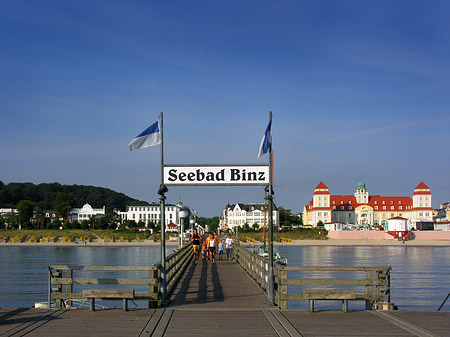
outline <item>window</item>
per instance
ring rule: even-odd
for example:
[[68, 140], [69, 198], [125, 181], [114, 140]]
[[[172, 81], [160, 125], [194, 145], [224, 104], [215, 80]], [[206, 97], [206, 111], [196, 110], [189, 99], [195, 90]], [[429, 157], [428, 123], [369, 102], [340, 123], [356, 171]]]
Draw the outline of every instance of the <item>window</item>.
[[401, 201], [398, 201], [399, 204], [401, 204]]
[[399, 206], [399, 210], [402, 210], [402, 206]]
[[386, 206], [383, 206], [383, 210], [386, 210]]
[[389, 202], [392, 204], [393, 204], [393, 201]]
[[377, 201], [373, 202], [376, 204], [377, 204]]
[[333, 206], [333, 210], [337, 209], [336, 208], [336, 206]]
[[393, 214], [392, 212], [390, 216], [391, 216], [391, 218], [395, 216], [394, 212]]
[[375, 210], [378, 210], [378, 206], [375, 206]]
[[322, 212], [318, 212], [318, 216], [321, 217], [322, 216]]
[[341, 206], [340, 209], [343, 210], [344, 210], [344, 206]]
[[349, 205], [350, 204], [353, 202], [349, 201]]
[[381, 202], [384, 204], [385, 204], [385, 201]]
[[324, 217], [327, 217], [328, 216], [328, 212], [324, 212]]
[[394, 206], [391, 206], [391, 210], [394, 210]]
[[352, 213], [349, 213], [348, 216], [348, 218], [352, 218]]

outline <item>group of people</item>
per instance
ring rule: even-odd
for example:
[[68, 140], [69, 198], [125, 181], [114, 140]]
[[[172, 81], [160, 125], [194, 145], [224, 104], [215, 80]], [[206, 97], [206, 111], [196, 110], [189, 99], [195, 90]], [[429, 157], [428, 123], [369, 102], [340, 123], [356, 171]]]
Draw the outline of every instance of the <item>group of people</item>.
[[191, 238], [193, 243], [194, 257], [195, 264], [197, 264], [199, 259], [200, 252], [201, 252], [202, 260], [207, 261], [209, 257], [210, 263], [215, 263], [216, 257], [216, 250], [218, 247], [218, 259], [221, 260], [223, 259], [224, 247], [225, 246], [227, 257], [229, 261], [232, 257], [232, 248], [234, 241], [229, 234], [225, 240], [219, 240], [218, 234], [211, 234], [207, 235], [205, 241], [203, 238], [197, 231], [195, 228]]

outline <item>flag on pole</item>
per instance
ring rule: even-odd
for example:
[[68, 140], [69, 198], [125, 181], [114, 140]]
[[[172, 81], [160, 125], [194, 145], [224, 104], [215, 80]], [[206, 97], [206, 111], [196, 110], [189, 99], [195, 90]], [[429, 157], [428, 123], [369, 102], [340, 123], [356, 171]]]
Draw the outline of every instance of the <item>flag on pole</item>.
[[272, 139], [272, 135], [271, 126], [272, 121], [271, 119], [266, 129], [260, 145], [259, 153], [258, 154], [258, 158], [268, 152], [271, 146]]
[[129, 147], [131, 151], [157, 145], [161, 143], [161, 133], [159, 127], [159, 122], [157, 121], [137, 136], [130, 142]]

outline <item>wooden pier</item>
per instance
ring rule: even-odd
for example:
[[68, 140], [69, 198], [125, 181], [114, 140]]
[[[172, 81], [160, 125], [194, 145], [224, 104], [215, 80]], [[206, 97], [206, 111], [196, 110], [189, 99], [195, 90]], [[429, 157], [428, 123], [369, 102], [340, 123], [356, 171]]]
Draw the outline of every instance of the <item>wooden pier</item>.
[[[450, 311], [383, 311], [373, 310], [344, 312], [340, 311], [323, 311], [310, 312], [303, 310], [284, 310], [268, 305], [265, 292], [254, 278], [248, 276], [247, 272], [234, 261], [222, 260], [213, 264], [201, 261], [197, 264], [189, 262], [178, 283], [174, 283], [169, 302], [158, 309], [132, 309], [125, 311], [118, 309], [97, 310], [92, 312], [87, 309], [0, 309], [0, 336], [147, 336], [285, 336], [414, 336], [429, 337], [450, 335]], [[64, 277], [58, 284], [69, 283]], [[131, 282], [121, 280], [125, 285]], [[78, 280], [80, 284], [86, 280]]]

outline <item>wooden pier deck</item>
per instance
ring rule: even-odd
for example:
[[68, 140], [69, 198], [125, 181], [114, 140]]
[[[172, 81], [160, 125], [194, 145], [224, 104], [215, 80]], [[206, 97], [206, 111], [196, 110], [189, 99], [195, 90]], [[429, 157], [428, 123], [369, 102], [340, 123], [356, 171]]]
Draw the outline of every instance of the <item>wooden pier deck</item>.
[[237, 264], [232, 261], [218, 261], [215, 265], [201, 263], [189, 265], [173, 293], [167, 306], [160, 309], [142, 309], [125, 312], [119, 309], [99, 310], [92, 312], [88, 310], [48, 309], [0, 309], [0, 336], [144, 336], [281, 336], [285, 337], [294, 336], [419, 336], [423, 337], [450, 336], [450, 312], [446, 311], [352, 311], [345, 313], [338, 311], [321, 311], [312, 313], [298, 310], [280, 310], [267, 304], [266, 296]]

